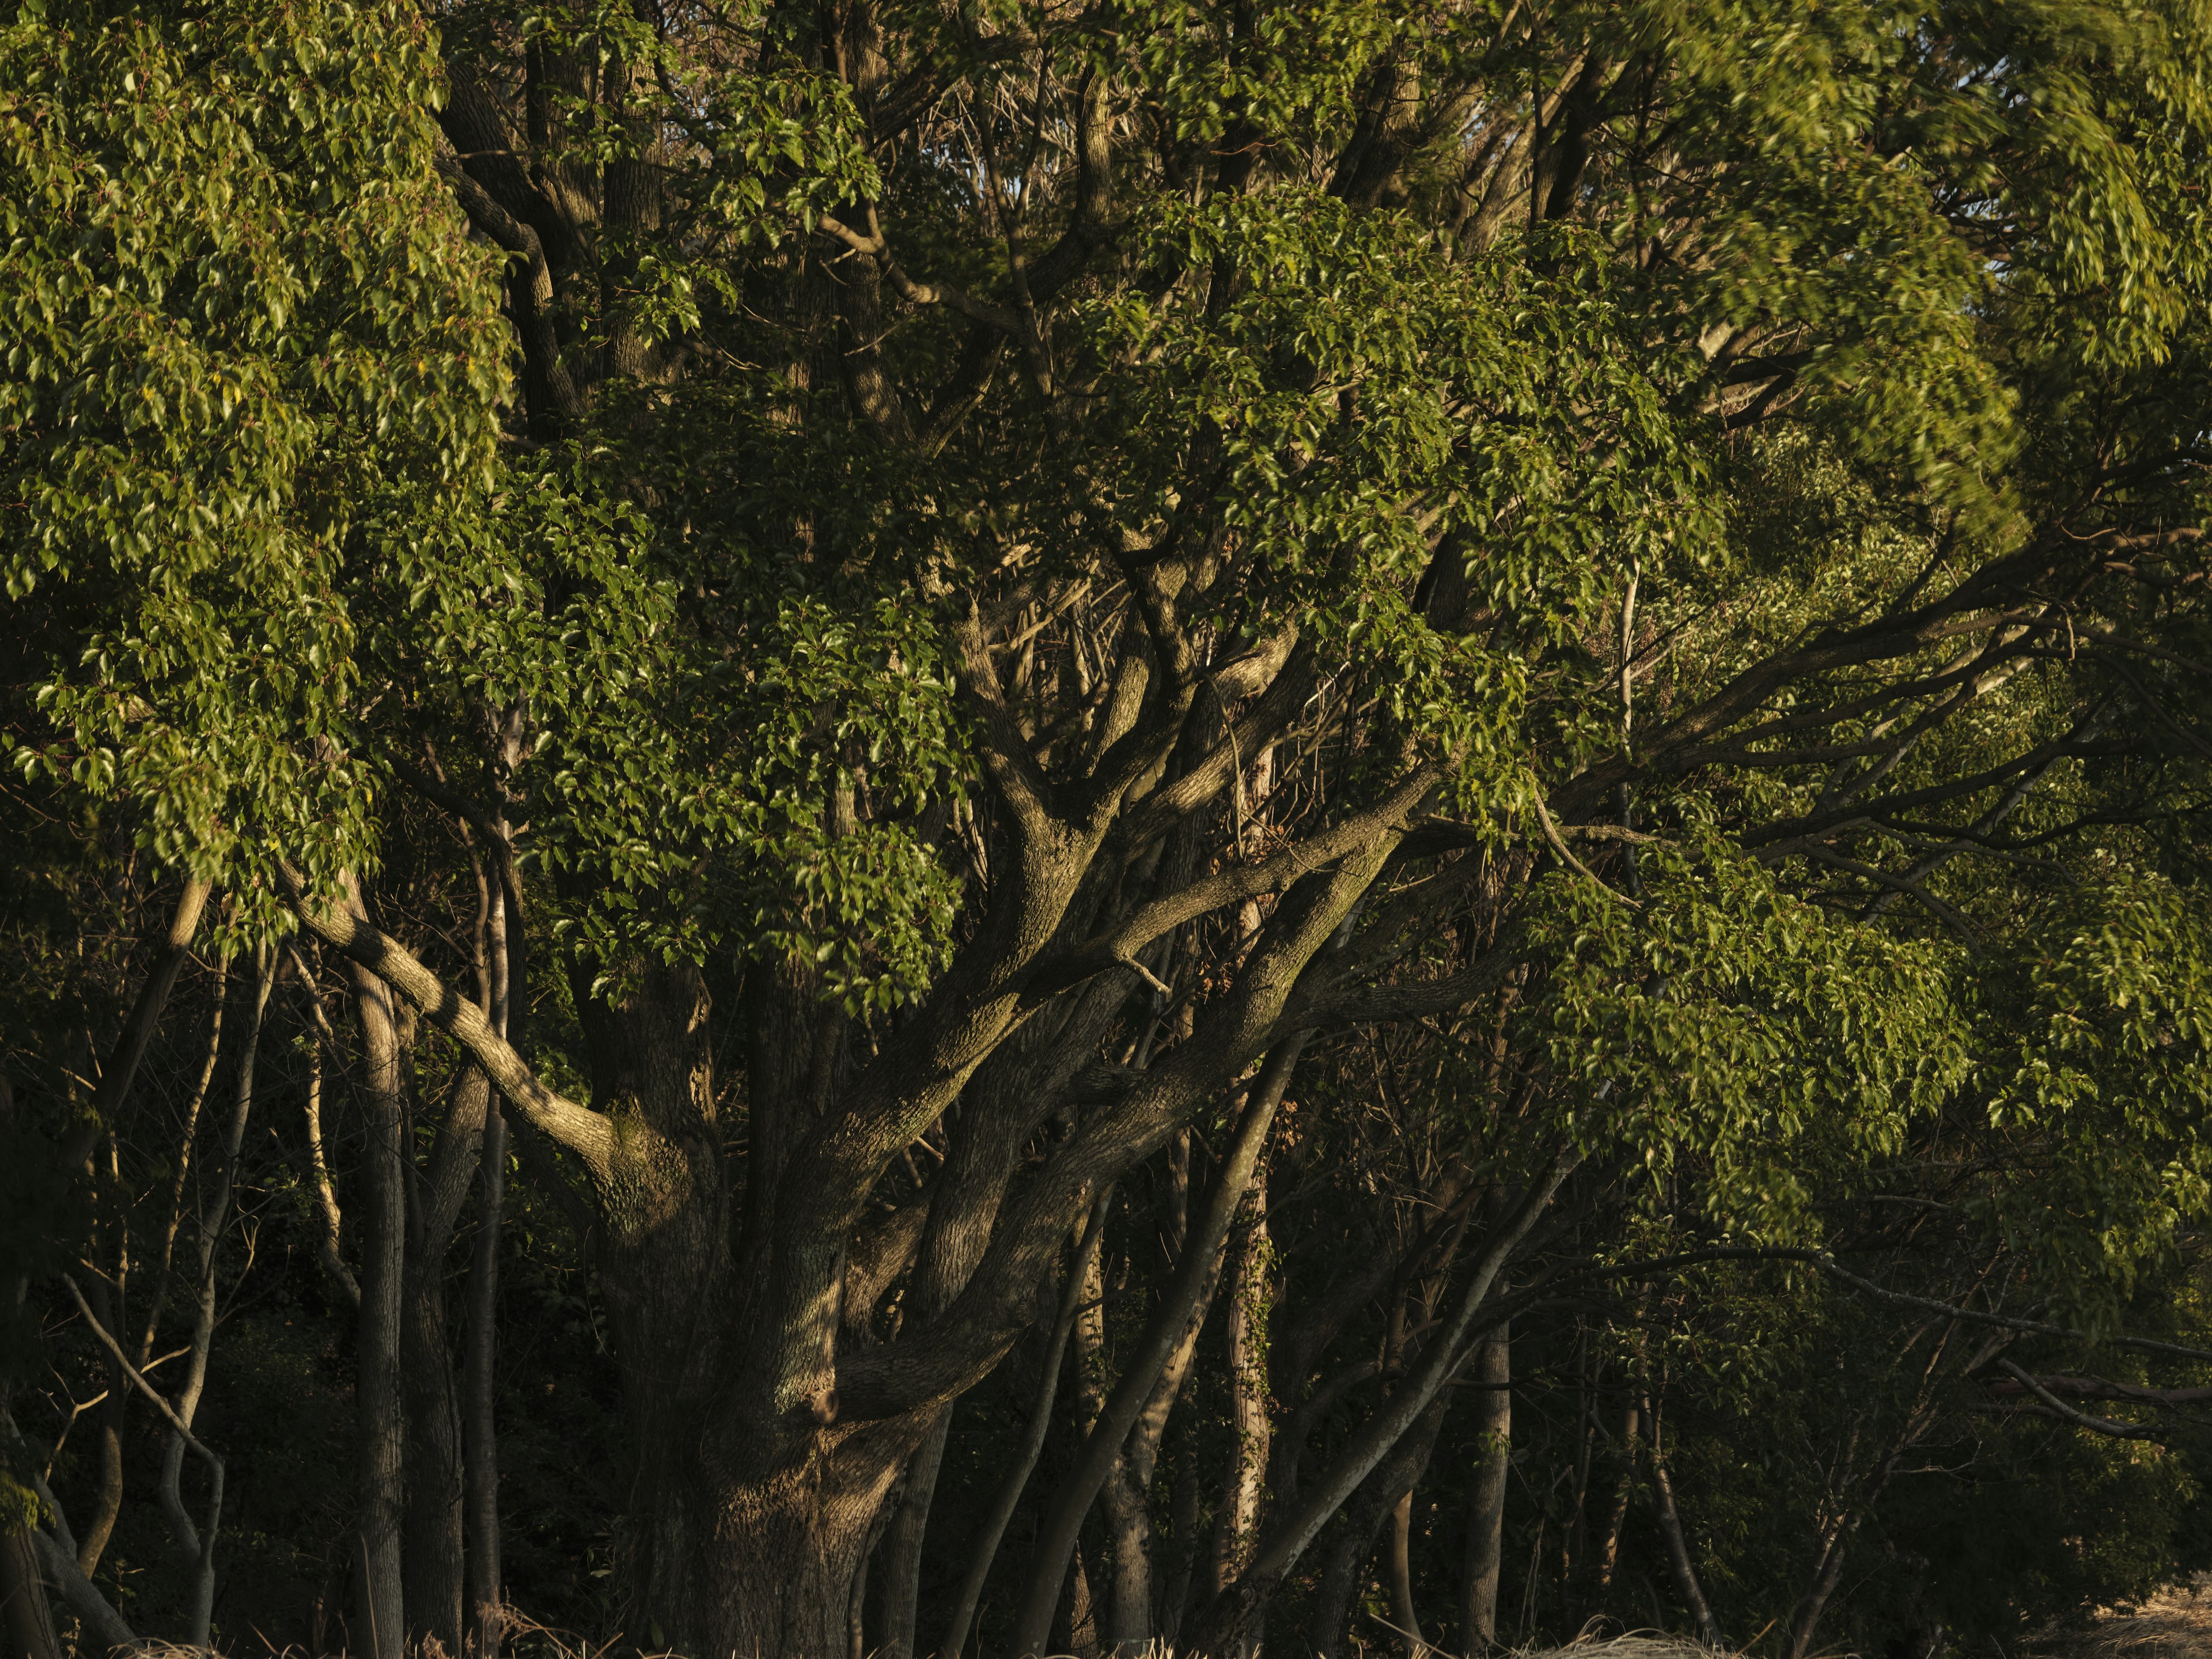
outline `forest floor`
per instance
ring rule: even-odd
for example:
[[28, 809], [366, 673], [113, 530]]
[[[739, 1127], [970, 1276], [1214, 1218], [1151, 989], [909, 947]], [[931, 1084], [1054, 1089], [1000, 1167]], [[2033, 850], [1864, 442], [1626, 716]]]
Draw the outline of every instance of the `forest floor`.
[[2212, 1659], [2212, 1576], [2200, 1576], [2193, 1585], [2169, 1588], [2130, 1610], [2105, 1610], [2089, 1631], [2070, 1633], [2036, 1644], [2035, 1652], [2050, 1659]]

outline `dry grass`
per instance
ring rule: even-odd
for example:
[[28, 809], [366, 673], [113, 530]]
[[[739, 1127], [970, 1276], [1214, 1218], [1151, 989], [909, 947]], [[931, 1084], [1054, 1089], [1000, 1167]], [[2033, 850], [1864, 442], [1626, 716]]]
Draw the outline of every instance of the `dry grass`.
[[2191, 1586], [2168, 1588], [2132, 1609], [2101, 1609], [2092, 1629], [2052, 1636], [2035, 1644], [2034, 1652], [2049, 1659], [2212, 1659], [2212, 1575], [2200, 1575]]
[[[1626, 1632], [1610, 1638], [1587, 1633], [1560, 1647], [1531, 1647], [1492, 1650], [1493, 1659], [1739, 1659], [1728, 1650], [1705, 1648], [1689, 1638], [1646, 1631]], [[1424, 1659], [1460, 1659], [1442, 1649], [1425, 1645], [1420, 1650]], [[1155, 1647], [1143, 1659], [1173, 1659], [1173, 1650]]]
[[1615, 1638], [1579, 1639], [1561, 1649], [1520, 1650], [1512, 1659], [1728, 1659], [1717, 1650], [1706, 1649], [1688, 1638], [1651, 1632], [1629, 1632]]

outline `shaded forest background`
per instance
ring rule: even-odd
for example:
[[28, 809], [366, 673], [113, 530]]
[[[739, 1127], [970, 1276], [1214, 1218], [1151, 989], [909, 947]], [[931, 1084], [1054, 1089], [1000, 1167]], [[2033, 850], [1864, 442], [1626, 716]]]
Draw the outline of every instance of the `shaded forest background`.
[[1476, 1652], [1651, 1626], [1772, 1658], [1986, 1652], [2212, 1567], [2212, 898], [2208, 898], [2212, 13], [2195, 1], [716, 0], [8, 2], [0, 8], [0, 1600], [21, 1659], [131, 1644], [483, 1656], [578, 1637], [690, 1659]]

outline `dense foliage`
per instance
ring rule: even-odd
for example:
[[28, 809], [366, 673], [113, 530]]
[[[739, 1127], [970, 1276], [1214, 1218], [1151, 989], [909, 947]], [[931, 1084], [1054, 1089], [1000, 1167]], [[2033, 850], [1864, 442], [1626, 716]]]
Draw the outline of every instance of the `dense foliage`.
[[2212, 337], [2212, 14], [2195, 0], [1548, 3], [1508, 0], [747, 0], [378, 4], [0, 4], [0, 1596], [24, 1659], [134, 1640], [488, 1654], [558, 1628], [649, 1651], [790, 1656], [1475, 1650], [1650, 1624], [1771, 1653], [1985, 1651], [2211, 1565], [2211, 1011], [2205, 398]]

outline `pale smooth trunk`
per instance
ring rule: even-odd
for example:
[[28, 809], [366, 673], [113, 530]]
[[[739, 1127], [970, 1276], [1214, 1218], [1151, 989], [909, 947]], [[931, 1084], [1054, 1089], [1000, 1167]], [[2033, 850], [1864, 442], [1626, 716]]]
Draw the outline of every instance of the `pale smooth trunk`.
[[464, 1386], [464, 1464], [466, 1543], [465, 1592], [470, 1644], [480, 1659], [496, 1659], [505, 1632], [495, 1419], [495, 1355], [500, 1235], [506, 1168], [505, 1125], [494, 1095], [488, 1112], [482, 1149], [483, 1204], [469, 1286]]
[[1511, 1395], [1510, 1326], [1503, 1322], [1484, 1336], [1474, 1372], [1481, 1390], [1477, 1401], [1478, 1456], [1471, 1496], [1464, 1577], [1462, 1646], [1472, 1654], [1495, 1643], [1503, 1546], [1503, 1527], [1510, 1464]]
[[[1264, 1153], [1257, 1162], [1242, 1204], [1240, 1229], [1227, 1284], [1226, 1331], [1231, 1401], [1231, 1462], [1218, 1518], [1213, 1559], [1213, 1588], [1218, 1595], [1241, 1575], [1255, 1542], [1271, 1442], [1265, 1338], [1270, 1298], [1272, 1248], [1267, 1222], [1267, 1189]], [[1261, 1635], [1256, 1621], [1243, 1632], [1236, 1651], [1239, 1658], [1258, 1651]]]
[[[496, 1091], [488, 1094], [480, 1155], [483, 1198], [468, 1287], [463, 1387], [463, 1434], [465, 1542], [465, 1598], [468, 1639], [477, 1659], [497, 1659], [506, 1630], [498, 1480], [495, 1368], [500, 1251], [507, 1153], [506, 1125]], [[508, 909], [503, 880], [490, 884], [485, 903], [484, 985], [488, 1014], [494, 1031], [509, 1042], [519, 1040], [520, 1022], [514, 1017], [513, 973], [521, 959], [509, 941], [519, 940], [521, 917]]]
[[[363, 1200], [361, 1207], [362, 1302], [356, 1357], [357, 1510], [356, 1535], [356, 1619], [351, 1643], [369, 1659], [405, 1659], [406, 1639], [402, 1552], [404, 1501], [404, 1434], [400, 1368], [405, 1214], [404, 1181], [407, 1114], [401, 1048], [390, 994], [381, 979], [356, 963], [350, 971], [365, 1058]], [[356, 884], [347, 881], [349, 905], [356, 915], [365, 915]]]

